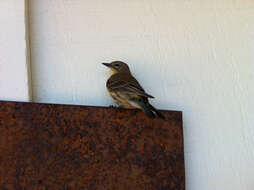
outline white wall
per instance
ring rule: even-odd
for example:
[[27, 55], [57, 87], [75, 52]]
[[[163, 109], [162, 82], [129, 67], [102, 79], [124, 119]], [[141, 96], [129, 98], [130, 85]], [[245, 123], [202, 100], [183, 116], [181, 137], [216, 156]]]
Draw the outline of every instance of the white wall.
[[25, 6], [25, 0], [0, 0], [0, 27], [1, 25], [0, 34], [0, 100], [9, 100], [28, 101], [30, 97], [29, 88], [28, 66], [29, 66], [27, 43], [26, 42]]
[[33, 0], [31, 4], [31, 32], [33, 93], [35, 101], [76, 104], [109, 106], [112, 102], [105, 89], [105, 82], [109, 74], [107, 69], [99, 63], [108, 61], [119, 60], [127, 61], [133, 72], [147, 91], [156, 97], [151, 103], [159, 108], [164, 109], [182, 110], [184, 115], [185, 152], [187, 190], [254, 190], [254, 90], [254, 4], [252, 0], [193, 0], [183, 1], [179, 0], [163, 1], [154, 0], [124, 1], [110, 0], [106, 2], [95, 0], [77, 0], [73, 1], [59, 0]]

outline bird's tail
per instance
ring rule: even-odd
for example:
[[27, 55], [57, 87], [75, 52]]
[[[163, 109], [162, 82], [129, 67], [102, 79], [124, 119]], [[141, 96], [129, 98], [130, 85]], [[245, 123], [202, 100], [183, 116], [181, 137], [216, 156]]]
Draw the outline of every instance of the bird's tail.
[[157, 110], [149, 103], [148, 102], [144, 105], [146, 106], [143, 106], [143, 110], [148, 117], [153, 118], [158, 117], [162, 119], [165, 119], [164, 115], [162, 114]]

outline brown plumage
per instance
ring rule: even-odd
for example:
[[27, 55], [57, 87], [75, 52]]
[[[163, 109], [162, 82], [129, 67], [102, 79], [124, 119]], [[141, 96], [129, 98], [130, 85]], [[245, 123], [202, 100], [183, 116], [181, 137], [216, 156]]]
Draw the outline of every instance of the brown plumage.
[[150, 118], [161, 117], [159, 118], [165, 119], [163, 115], [158, 111], [149, 103], [148, 98], [154, 98], [154, 97], [146, 93], [145, 91], [136, 79], [132, 76], [129, 68], [127, 64], [123, 62], [119, 61], [113, 61], [115, 62], [107, 63], [103, 63], [104, 65], [108, 67], [112, 70], [114, 74], [108, 79], [106, 85], [109, 92], [115, 102], [119, 107], [131, 109], [136, 108], [143, 110]]

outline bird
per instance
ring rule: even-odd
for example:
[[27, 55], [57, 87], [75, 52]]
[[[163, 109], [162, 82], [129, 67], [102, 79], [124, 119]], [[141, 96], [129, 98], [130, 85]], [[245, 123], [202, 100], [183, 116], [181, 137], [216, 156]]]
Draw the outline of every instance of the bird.
[[131, 73], [129, 66], [124, 62], [120, 61], [114, 61], [110, 63], [101, 63], [111, 69], [112, 73], [112, 74], [108, 80], [107, 79], [106, 86], [108, 91], [111, 96], [116, 104], [117, 104], [119, 108], [136, 109], [140, 109], [150, 118], [154, 118], [158, 117], [162, 119], [165, 119], [164, 115], [157, 110], [150, 104], [148, 99], [150, 98], [154, 98], [153, 96], [145, 92], [143, 88], [139, 83], [133, 76]]

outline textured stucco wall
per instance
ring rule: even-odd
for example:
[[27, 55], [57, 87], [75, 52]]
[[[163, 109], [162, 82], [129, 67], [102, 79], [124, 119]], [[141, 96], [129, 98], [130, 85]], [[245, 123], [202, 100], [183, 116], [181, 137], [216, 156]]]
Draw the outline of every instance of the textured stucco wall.
[[109, 75], [107, 69], [99, 63], [107, 61], [118, 60], [126, 61], [130, 66], [134, 74], [148, 92], [157, 97], [150, 102], [157, 107], [165, 109], [182, 110], [184, 115], [185, 151], [187, 190], [254, 190], [254, 184], [254, 53], [254, 2], [250, 0], [191, 0], [187, 1], [175, 0], [168, 1], [160, 0], [119, 1], [111, 0], [106, 2], [95, 0], [77, 0], [73, 1], [61, 0], [33, 0], [31, 5], [32, 70], [34, 101], [107, 106], [112, 102], [105, 89], [105, 80]]
[[29, 101], [29, 89], [28, 70], [27, 49], [26, 35], [25, 12], [25, 0], [0, 0], [0, 23], [1, 27], [0, 32], [0, 100], [10, 100]]

